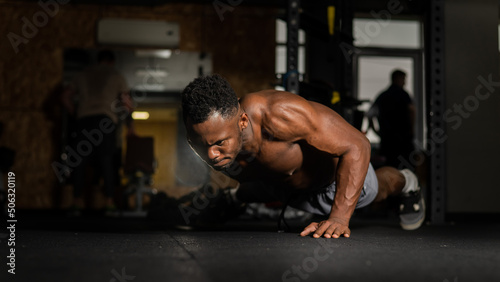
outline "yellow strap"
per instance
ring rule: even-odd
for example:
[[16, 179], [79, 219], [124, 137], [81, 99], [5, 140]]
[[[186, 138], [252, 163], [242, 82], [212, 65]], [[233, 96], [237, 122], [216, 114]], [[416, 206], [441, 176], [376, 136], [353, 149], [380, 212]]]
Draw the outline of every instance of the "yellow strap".
[[328, 21], [329, 33], [330, 35], [334, 35], [335, 17], [335, 6], [328, 6], [328, 11], [327, 9], [328, 17]]
[[340, 101], [340, 93], [338, 91], [334, 91], [332, 92], [332, 96], [331, 103], [332, 105]]

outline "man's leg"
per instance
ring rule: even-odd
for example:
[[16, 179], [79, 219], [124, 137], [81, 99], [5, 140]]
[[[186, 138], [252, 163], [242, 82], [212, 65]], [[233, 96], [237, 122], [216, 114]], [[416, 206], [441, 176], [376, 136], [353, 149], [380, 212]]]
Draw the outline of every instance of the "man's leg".
[[378, 193], [374, 201], [375, 202], [379, 202], [385, 200], [389, 196], [395, 196], [400, 194], [405, 184], [405, 178], [403, 174], [395, 168], [387, 166], [379, 168], [375, 172], [377, 177], [379, 188]]
[[400, 214], [400, 223], [403, 229], [408, 230], [413, 230], [419, 228], [425, 219], [425, 203], [419, 189], [418, 180], [414, 173], [407, 169], [400, 171], [391, 167], [383, 167], [376, 170], [376, 173], [379, 185], [379, 190], [374, 202], [378, 202], [386, 199], [387, 197], [401, 195]]

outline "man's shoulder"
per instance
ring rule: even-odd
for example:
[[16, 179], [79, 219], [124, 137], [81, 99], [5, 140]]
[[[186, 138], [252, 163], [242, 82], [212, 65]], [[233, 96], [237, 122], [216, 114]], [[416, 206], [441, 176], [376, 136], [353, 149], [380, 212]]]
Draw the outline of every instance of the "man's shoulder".
[[269, 128], [284, 127], [288, 127], [297, 122], [302, 122], [306, 120], [315, 109], [311, 107], [311, 103], [299, 95], [284, 91], [270, 90], [266, 90], [248, 94], [245, 98], [246, 99], [242, 105], [247, 112], [264, 126]]
[[270, 89], [272, 90], [264, 90], [247, 94], [240, 99], [240, 104], [246, 111], [255, 113], [257, 112], [264, 116], [274, 116], [279, 115], [279, 113], [287, 112], [289, 110], [296, 110], [305, 106], [304, 103], [308, 103], [306, 100], [298, 95], [289, 92]]
[[268, 107], [269, 103], [272, 101], [272, 97], [276, 94], [275, 90], [269, 89], [271, 90], [264, 90], [245, 94], [244, 96], [240, 98], [240, 105], [247, 111], [252, 111], [256, 109], [260, 109], [261, 110]]
[[267, 90], [262, 90], [245, 94], [242, 98], [242, 100], [268, 100], [274, 96], [276, 95], [280, 95], [281, 92], [285, 92], [284, 91], [280, 91], [273, 89], [265, 89]]
[[239, 100], [242, 105], [249, 104], [262, 104], [268, 107], [290, 103], [302, 102], [303, 98], [295, 94], [289, 92], [271, 89], [263, 90], [256, 92], [249, 93], [245, 95]]

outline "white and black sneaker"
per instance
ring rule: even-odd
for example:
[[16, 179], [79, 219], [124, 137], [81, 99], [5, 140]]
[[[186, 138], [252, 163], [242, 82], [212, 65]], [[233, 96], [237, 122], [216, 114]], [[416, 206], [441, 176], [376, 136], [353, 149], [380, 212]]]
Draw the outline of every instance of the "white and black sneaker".
[[419, 228], [424, 222], [426, 213], [425, 202], [420, 189], [417, 178], [414, 173], [407, 169], [400, 171], [405, 177], [407, 184], [403, 190], [401, 198], [400, 209], [400, 223], [401, 227], [405, 230], [414, 230]]
[[402, 196], [400, 207], [400, 223], [401, 227], [405, 230], [413, 230], [417, 229], [421, 226], [425, 219], [425, 202], [419, 190], [415, 192], [411, 192], [407, 195]]

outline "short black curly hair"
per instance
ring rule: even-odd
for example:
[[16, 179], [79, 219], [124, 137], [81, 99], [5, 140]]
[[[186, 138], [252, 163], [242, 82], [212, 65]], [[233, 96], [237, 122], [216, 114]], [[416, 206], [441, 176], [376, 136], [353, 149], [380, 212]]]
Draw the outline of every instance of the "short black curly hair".
[[195, 124], [204, 122], [208, 119], [209, 115], [215, 112], [219, 113], [223, 118], [227, 118], [233, 115], [238, 109], [238, 99], [234, 91], [227, 80], [217, 74], [198, 77], [188, 85], [182, 92], [182, 107], [184, 123], [189, 118], [191, 122]]

